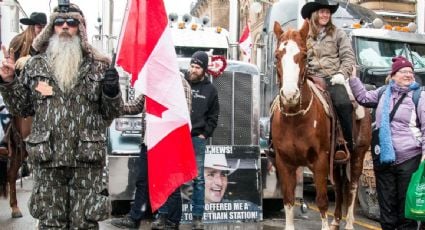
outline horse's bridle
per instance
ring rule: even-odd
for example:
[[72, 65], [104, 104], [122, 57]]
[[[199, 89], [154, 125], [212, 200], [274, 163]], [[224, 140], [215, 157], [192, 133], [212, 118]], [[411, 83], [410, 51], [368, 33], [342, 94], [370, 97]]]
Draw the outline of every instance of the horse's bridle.
[[[308, 105], [307, 108], [303, 109], [302, 108], [302, 94], [300, 94], [299, 104], [299, 108], [301, 108], [296, 112], [292, 113], [286, 112], [284, 112], [283, 108], [284, 106], [282, 100], [282, 98], [279, 94], [279, 109], [282, 114], [287, 117], [290, 117], [300, 115], [304, 116], [311, 108], [311, 107], [313, 103], [314, 94], [310, 87], [307, 88], [309, 88], [311, 93], [311, 97]], [[299, 83], [298, 87], [301, 89], [301, 86], [305, 83], [306, 79], [305, 77], [307, 68], [307, 65], [306, 65], [303, 72], [302, 76], [302, 80]]]

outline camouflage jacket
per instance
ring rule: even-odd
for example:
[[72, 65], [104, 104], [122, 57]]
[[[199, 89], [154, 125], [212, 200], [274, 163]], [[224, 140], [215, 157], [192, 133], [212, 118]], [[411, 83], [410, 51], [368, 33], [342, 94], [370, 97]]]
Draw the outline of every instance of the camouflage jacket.
[[[32, 162], [43, 167], [57, 167], [61, 166], [78, 167], [102, 167], [105, 162], [106, 152], [105, 139], [105, 131], [113, 119], [119, 115], [123, 103], [120, 92], [114, 99], [102, 94], [101, 80], [108, 64], [85, 57], [79, 69], [79, 76], [77, 82], [71, 92], [65, 94], [59, 87], [48, 62], [46, 54], [35, 56], [28, 60], [19, 78], [15, 77], [13, 81], [8, 83], [2, 82], [0, 86], [0, 91], [11, 113], [15, 115], [24, 116], [33, 115], [31, 133], [25, 140], [28, 153]], [[53, 92], [52, 96], [45, 96], [35, 89], [42, 80], [52, 87]]]

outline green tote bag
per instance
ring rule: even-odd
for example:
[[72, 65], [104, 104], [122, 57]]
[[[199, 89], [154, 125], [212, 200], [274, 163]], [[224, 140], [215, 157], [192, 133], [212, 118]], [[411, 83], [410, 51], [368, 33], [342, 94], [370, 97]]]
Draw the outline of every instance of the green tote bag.
[[421, 221], [425, 221], [425, 174], [424, 176], [425, 161], [420, 163], [418, 168], [411, 178], [408, 188], [406, 196], [405, 209], [405, 218]]

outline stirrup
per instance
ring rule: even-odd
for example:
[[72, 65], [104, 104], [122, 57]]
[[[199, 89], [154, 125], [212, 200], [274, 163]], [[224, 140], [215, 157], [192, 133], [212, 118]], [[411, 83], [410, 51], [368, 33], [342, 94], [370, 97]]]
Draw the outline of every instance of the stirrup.
[[5, 147], [1, 146], [0, 149], [0, 156], [2, 156], [7, 157], [8, 155], [8, 149]]
[[[335, 151], [334, 156], [334, 163], [337, 164], [343, 164], [347, 163], [347, 162], [350, 158], [350, 152], [345, 143], [344, 145], [343, 143], [342, 148], [337, 148], [339, 149]], [[345, 148], [345, 152], [344, 150]]]

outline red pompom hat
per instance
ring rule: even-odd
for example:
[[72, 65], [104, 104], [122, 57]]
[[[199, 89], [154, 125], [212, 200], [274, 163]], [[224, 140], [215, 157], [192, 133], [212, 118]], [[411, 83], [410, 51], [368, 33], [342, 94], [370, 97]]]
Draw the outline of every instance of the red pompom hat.
[[413, 71], [414, 69], [412, 63], [404, 57], [402, 56], [392, 57], [392, 63], [393, 61], [391, 75], [393, 75], [400, 69], [404, 67], [408, 67], [412, 68]]

